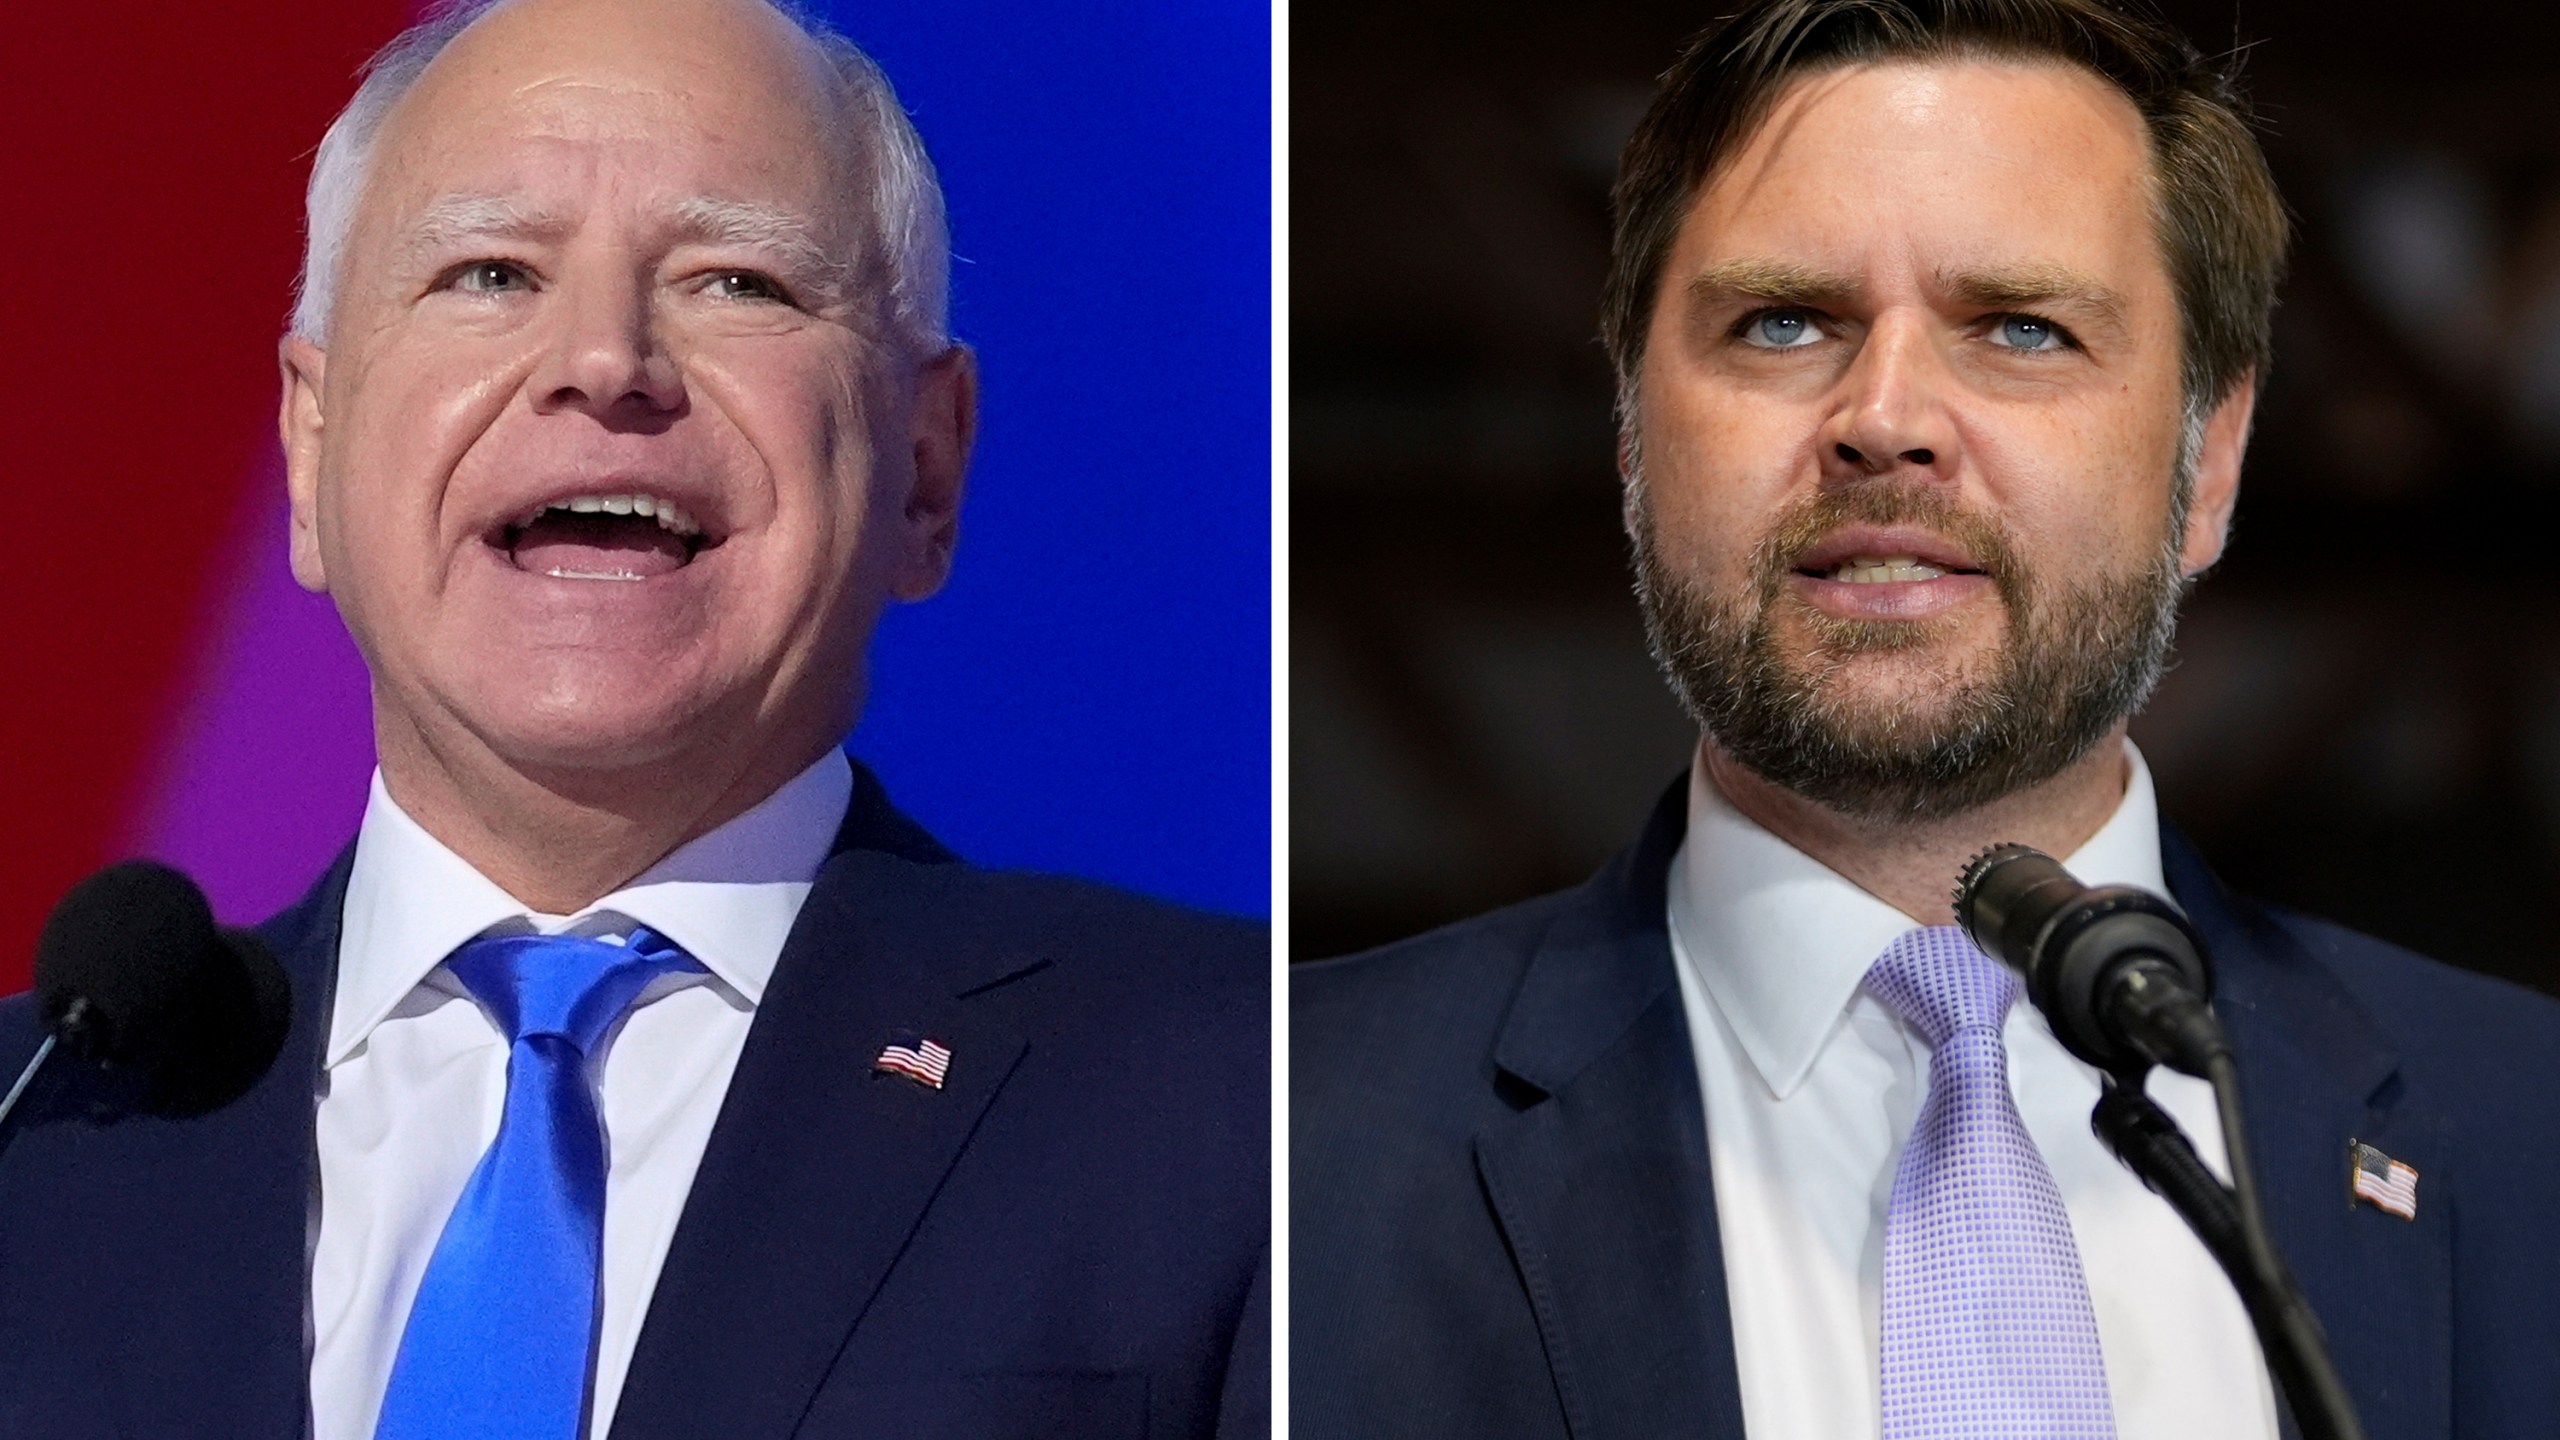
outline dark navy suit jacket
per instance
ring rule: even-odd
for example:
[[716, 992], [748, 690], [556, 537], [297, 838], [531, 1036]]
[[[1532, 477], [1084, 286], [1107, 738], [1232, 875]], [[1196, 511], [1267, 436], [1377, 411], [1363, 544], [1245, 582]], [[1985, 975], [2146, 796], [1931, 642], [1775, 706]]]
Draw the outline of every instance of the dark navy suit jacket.
[[[1565, 1437], [1599, 1440], [1742, 1436], [1739, 1387], [1697, 1073], [1665, 929], [1665, 875], [1685, 822], [1685, 783], [1672, 789], [1639, 841], [1587, 885], [1361, 956], [1297, 968], [1292, 977], [1291, 1431], [1298, 1437]], [[2273, 1231], [2331, 1338], [2333, 1355], [2375, 1440], [2512, 1437], [2560, 1432], [2560, 1003], [2227, 894], [2175, 833], [2163, 834], [2168, 883], [2211, 947], [2221, 1012], [2241, 1058], [2245, 1101]], [[2421, 1172], [2414, 1222], [2349, 1200], [2349, 1139], [2370, 1142]]]
[[[1268, 1432], [1269, 945], [1261, 927], [1199, 916], [1078, 882], [981, 871], [955, 862], [858, 772], [857, 795], [762, 1000], [651, 1300], [612, 1431], [613, 1440], [1254, 1436]], [[263, 930], [292, 974], [297, 1011], [281, 1058], [244, 1099], [194, 1120], [93, 1112], [98, 1086], [75, 1066], [49, 1071], [0, 1143], [0, 1436], [33, 1440], [289, 1440], [306, 1426], [306, 1234], [314, 1193], [314, 1098], [348, 862], [344, 857], [305, 900]], [[872, 1058], [905, 1030], [936, 1037], [953, 1052], [943, 1090], [872, 1073]], [[24, 998], [0, 1004], [0, 1055], [13, 1070], [38, 1037]]]

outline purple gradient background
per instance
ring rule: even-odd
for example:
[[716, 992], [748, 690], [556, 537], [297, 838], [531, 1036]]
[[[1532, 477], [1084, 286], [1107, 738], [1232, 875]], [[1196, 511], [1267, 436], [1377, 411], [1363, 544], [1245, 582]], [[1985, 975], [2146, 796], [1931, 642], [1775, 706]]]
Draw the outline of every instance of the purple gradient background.
[[202, 670], [176, 723], [162, 771], [151, 785], [128, 849], [167, 860], [199, 878], [226, 923], [251, 924], [291, 902], [355, 832], [374, 760], [368, 677], [360, 656], [328, 599], [301, 590], [288, 569], [281, 457], [271, 447], [235, 529], [218, 625], [208, 631]]

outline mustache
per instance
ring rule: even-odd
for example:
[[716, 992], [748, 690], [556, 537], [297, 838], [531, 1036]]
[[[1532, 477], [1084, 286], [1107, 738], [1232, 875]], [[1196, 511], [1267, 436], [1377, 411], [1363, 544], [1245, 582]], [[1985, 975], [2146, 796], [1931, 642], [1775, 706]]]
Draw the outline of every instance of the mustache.
[[2028, 575], [2008, 531], [1993, 518], [1959, 504], [1945, 489], [1924, 483], [1877, 480], [1806, 496], [1783, 511], [1753, 552], [1752, 571], [1764, 596], [1772, 597], [1805, 555], [1841, 529], [1853, 525], [1905, 525], [1927, 529], [1959, 545], [2007, 597], [2016, 598]]

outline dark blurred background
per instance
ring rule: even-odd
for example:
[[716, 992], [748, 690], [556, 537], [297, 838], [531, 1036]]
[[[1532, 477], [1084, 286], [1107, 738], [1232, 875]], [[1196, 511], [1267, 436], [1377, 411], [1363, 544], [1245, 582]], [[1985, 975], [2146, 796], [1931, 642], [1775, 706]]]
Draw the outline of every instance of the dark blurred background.
[[[1645, 654], [1618, 527], [1608, 375], [1594, 316], [1607, 245], [1605, 194], [1618, 147], [1680, 41], [1715, 3], [1561, 7], [1518, 0], [1299, 0], [1291, 7], [1291, 892], [1296, 959], [1360, 948], [1582, 878], [1631, 834], [1692, 740]], [[2165, 7], [2209, 51], [2243, 45], [2268, 152], [2300, 227], [2230, 556], [2190, 602], [2174, 671], [2135, 730], [2172, 816], [2234, 884], [2464, 965], [2560, 991], [2560, 937], [2544, 921], [2560, 860], [2560, 612], [2535, 568], [2560, 531], [2560, 11], [2527, 5], [2283, 3]]]

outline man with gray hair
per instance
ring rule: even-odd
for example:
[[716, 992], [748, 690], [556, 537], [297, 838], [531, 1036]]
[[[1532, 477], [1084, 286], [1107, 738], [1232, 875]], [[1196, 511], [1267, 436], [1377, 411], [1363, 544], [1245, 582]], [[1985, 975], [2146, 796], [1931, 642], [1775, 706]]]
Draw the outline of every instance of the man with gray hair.
[[[371, 671], [379, 765], [357, 841], [302, 902], [263, 929], [292, 978], [296, 1013], [281, 1057], [246, 1096], [203, 1116], [114, 1111], [89, 1073], [54, 1071], [0, 1143], [0, 1432], [15, 1435], [522, 1437], [1259, 1434], [1266, 1429], [1267, 945], [1262, 933], [1077, 883], [972, 870], [904, 817], [838, 748], [862, 702], [865, 646], [887, 604], [931, 595], [948, 571], [976, 413], [973, 358], [946, 335], [947, 238], [932, 168], [883, 75], [846, 41], [760, 0], [483, 0], [433, 16], [387, 48], [317, 154], [303, 288], [280, 357], [294, 575], [335, 602]], [[0, 1043], [33, 1049], [36, 1016], [24, 1000], [0, 1008]]]

